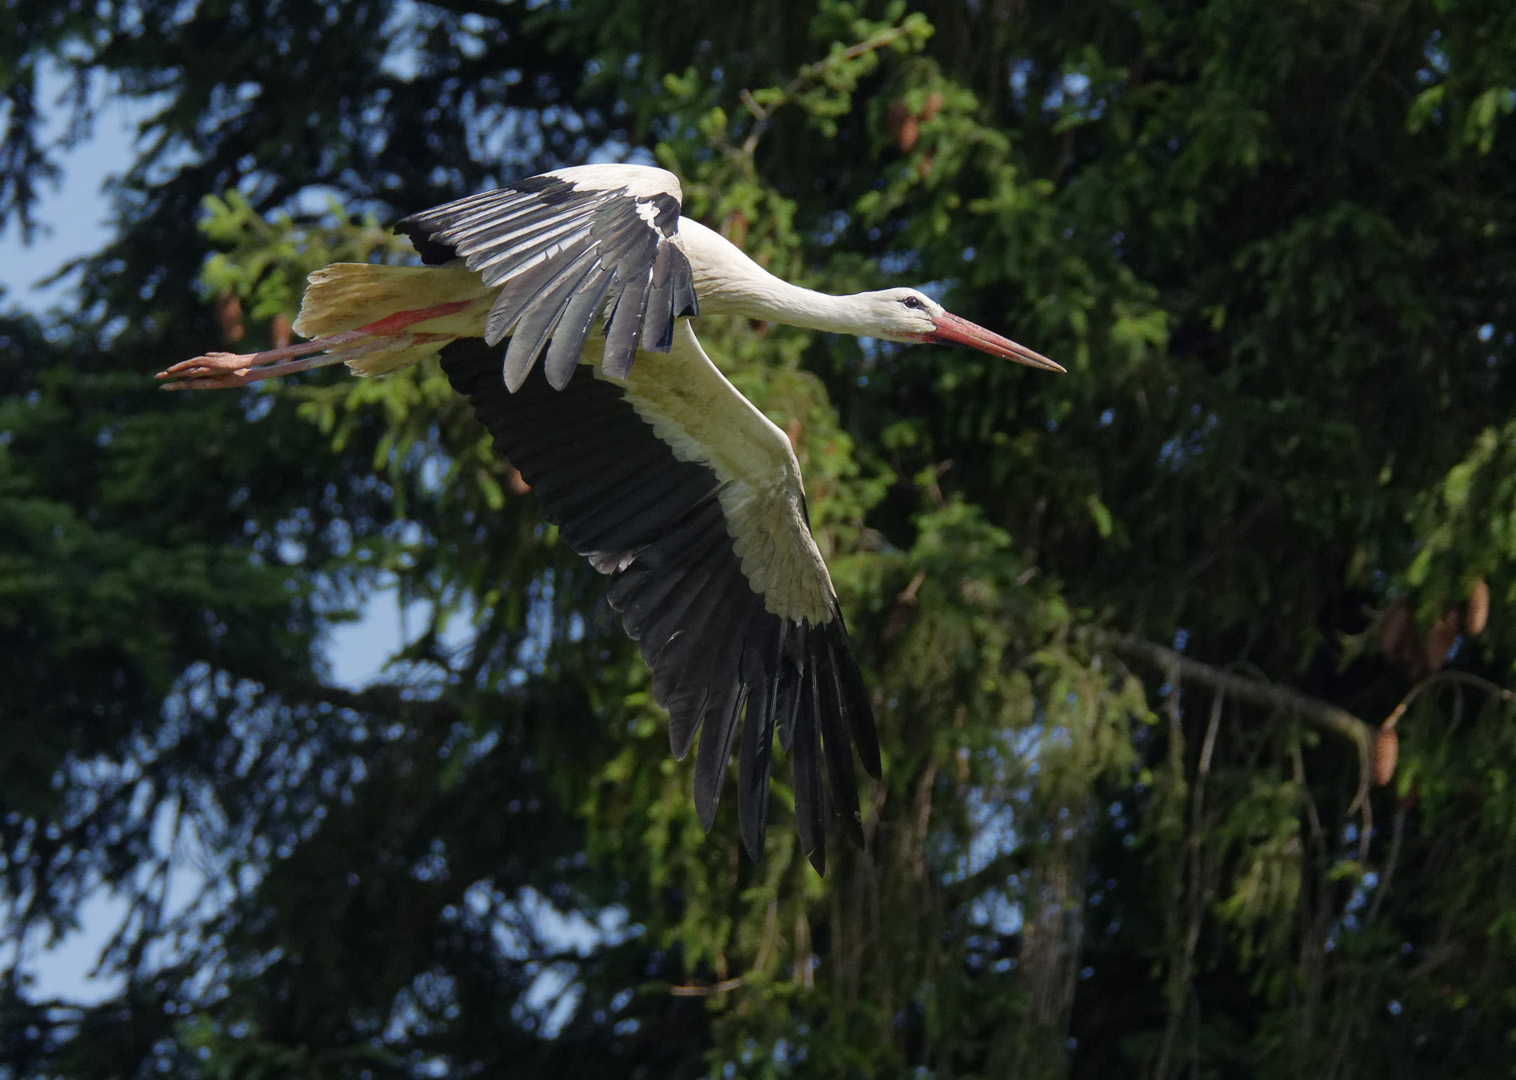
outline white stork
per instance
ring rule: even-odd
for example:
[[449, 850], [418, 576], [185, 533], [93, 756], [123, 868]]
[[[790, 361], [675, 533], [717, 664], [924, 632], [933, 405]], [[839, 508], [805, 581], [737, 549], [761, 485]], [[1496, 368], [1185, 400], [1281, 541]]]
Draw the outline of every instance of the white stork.
[[170, 389], [232, 387], [337, 361], [364, 375], [387, 373], [440, 353], [442, 369], [537, 495], [566, 542], [611, 579], [609, 599], [652, 671], [654, 698], [669, 711], [672, 752], [682, 760], [703, 728], [694, 777], [697, 815], [709, 831], [740, 723], [738, 807], [743, 843], [755, 861], [764, 845], [772, 737], [793, 757], [797, 828], [803, 849], [818, 872], [825, 871], [825, 804], [857, 844], [862, 835], [851, 742], [870, 776], [880, 777], [879, 749], [869, 698], [850, 648], [836, 594], [809, 527], [799, 466], [786, 434], [735, 390], [701, 349], [687, 317], [720, 313], [901, 342], [953, 342], [1048, 371], [1064, 370], [1049, 359], [949, 313], [925, 294], [907, 287], [835, 297], [788, 284], [765, 271], [719, 234], [682, 215], [678, 178], [662, 169], [628, 165], [593, 165], [558, 170], [415, 214], [401, 221], [426, 266], [334, 264], [312, 274], [294, 328], [306, 342], [251, 354], [212, 353], [177, 364], [159, 375]]

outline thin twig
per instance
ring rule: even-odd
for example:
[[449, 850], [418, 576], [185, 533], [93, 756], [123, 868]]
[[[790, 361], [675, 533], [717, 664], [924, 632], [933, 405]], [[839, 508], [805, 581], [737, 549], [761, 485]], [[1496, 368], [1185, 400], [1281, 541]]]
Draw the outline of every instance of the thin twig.
[[1340, 144], [1349, 121], [1349, 116], [1359, 97], [1365, 90], [1375, 74], [1382, 66], [1401, 22], [1411, 5], [1410, 0], [1406, 0], [1400, 6], [1389, 23], [1375, 56], [1345, 97], [1338, 111], [1336, 139]]
[[[1170, 728], [1170, 760], [1182, 779], [1183, 769], [1181, 692], [1182, 678], [1179, 666], [1165, 663], [1163, 667], [1169, 690], [1166, 705]], [[1173, 1049], [1184, 1015], [1184, 1001], [1170, 1001], [1160, 1053], [1154, 1063], [1153, 1080], [1167, 1080]], [[1179, 970], [1171, 975], [1171, 985], [1188, 986], [1192, 952], [1189, 946], [1190, 932], [1194, 927], [1192, 908], [1186, 929], [1186, 947], [1178, 962]], [[1185, 855], [1189, 855], [1198, 844], [1197, 817], [1200, 807], [1192, 800], [1191, 828], [1185, 840]], [[1218, 692], [1213, 701], [1213, 719], [1217, 719], [1222, 696]], [[1185, 887], [1193, 900], [1193, 872]], [[1203, 783], [1196, 779], [1203, 791]], [[1207, 756], [1202, 750], [1202, 761]]]
[[1290, 742], [1290, 748], [1293, 776], [1301, 791], [1307, 813], [1307, 820], [1311, 830], [1311, 839], [1314, 846], [1320, 851], [1325, 851], [1325, 833], [1314, 801], [1311, 797], [1305, 773], [1304, 759], [1301, 753], [1298, 739], [1292, 738]]
[[779, 97], [768, 108], [760, 105], [750, 91], [745, 88], [739, 92], [739, 98], [755, 118], [754, 126], [742, 143], [741, 153], [751, 160], [776, 111], [788, 103], [810, 82], [824, 75], [829, 65], [837, 59], [850, 60], [885, 47], [908, 33], [904, 27], [893, 27], [877, 34], [842, 51], [839, 57], [830, 56], [802, 67], [794, 78], [780, 90]]
[[705, 997], [728, 992], [743, 986], [746, 980], [742, 977], [734, 977], [709, 985], [694, 985], [688, 984], [669, 987], [669, 995], [676, 997]]
[[1443, 669], [1433, 673], [1420, 681], [1410, 690], [1392, 712], [1385, 722], [1386, 727], [1392, 728], [1421, 693], [1439, 683], [1449, 683], [1466, 685], [1481, 690], [1506, 702], [1516, 701], [1516, 692], [1470, 672]]
[[1259, 500], [1240, 518], [1228, 526], [1225, 535], [1208, 546], [1208, 550], [1183, 571], [1182, 578], [1187, 581], [1192, 580], [1206, 570], [1225, 554], [1229, 543], [1243, 536], [1252, 526], [1260, 515], [1274, 503], [1272, 497], [1266, 497]]
[[1390, 848], [1383, 868], [1380, 872], [1373, 899], [1366, 915], [1365, 925], [1373, 923], [1379, 912], [1398, 864], [1407, 814], [1406, 806], [1403, 801], [1397, 807], [1393, 822]]

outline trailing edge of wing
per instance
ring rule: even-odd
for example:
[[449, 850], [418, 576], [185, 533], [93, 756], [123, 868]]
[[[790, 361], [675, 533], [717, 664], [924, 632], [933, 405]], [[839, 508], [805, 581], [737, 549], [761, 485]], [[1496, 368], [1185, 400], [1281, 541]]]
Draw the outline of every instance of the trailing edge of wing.
[[609, 599], [652, 670], [655, 699], [670, 711], [670, 746], [681, 759], [696, 743], [695, 798], [700, 821], [711, 828], [731, 754], [739, 752], [738, 811], [744, 845], [755, 860], [760, 856], [767, 824], [772, 742], [776, 735], [793, 760], [797, 823], [804, 852], [819, 872], [824, 870], [826, 808], [853, 842], [863, 841], [852, 748], [856, 745], [866, 772], [879, 776], [879, 754], [871, 707], [838, 611], [826, 624], [797, 623], [770, 613], [741, 570], [718, 494], [722, 481], [706, 462], [680, 461], [625, 399], [622, 388], [579, 365], [559, 391], [538, 371], [512, 393], [502, 381], [498, 348], [470, 338], [442, 349], [442, 368], [543, 503], [544, 516], [558, 523], [563, 540], [612, 576]]

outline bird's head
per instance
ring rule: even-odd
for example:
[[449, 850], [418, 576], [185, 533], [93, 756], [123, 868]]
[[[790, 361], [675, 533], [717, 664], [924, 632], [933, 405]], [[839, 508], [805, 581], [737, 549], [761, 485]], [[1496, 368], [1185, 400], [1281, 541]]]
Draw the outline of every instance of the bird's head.
[[896, 288], [861, 294], [857, 297], [867, 302], [872, 326], [868, 335], [893, 341], [925, 343], [951, 343], [965, 345], [980, 351], [1040, 369], [1063, 372], [1064, 368], [1040, 354], [948, 312], [939, 304], [918, 290], [907, 288]]

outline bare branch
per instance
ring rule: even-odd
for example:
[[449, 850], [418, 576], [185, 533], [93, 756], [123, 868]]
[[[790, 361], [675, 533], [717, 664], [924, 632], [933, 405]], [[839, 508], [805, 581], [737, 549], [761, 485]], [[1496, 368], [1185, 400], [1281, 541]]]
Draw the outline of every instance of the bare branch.
[[697, 985], [689, 984], [672, 986], [668, 988], [668, 992], [671, 996], [680, 997], [703, 997], [726, 993], [739, 988], [745, 984], [745, 979], [741, 976], [726, 979], [712, 985]]
[[1129, 635], [1098, 629], [1091, 631], [1090, 639], [1093, 643], [1148, 662], [1185, 680], [1197, 682], [1241, 701], [1272, 708], [1298, 715], [1322, 731], [1347, 739], [1359, 747], [1362, 759], [1366, 764], [1374, 731], [1373, 727], [1344, 709], [1285, 687], [1230, 673], [1192, 659], [1166, 647]]

